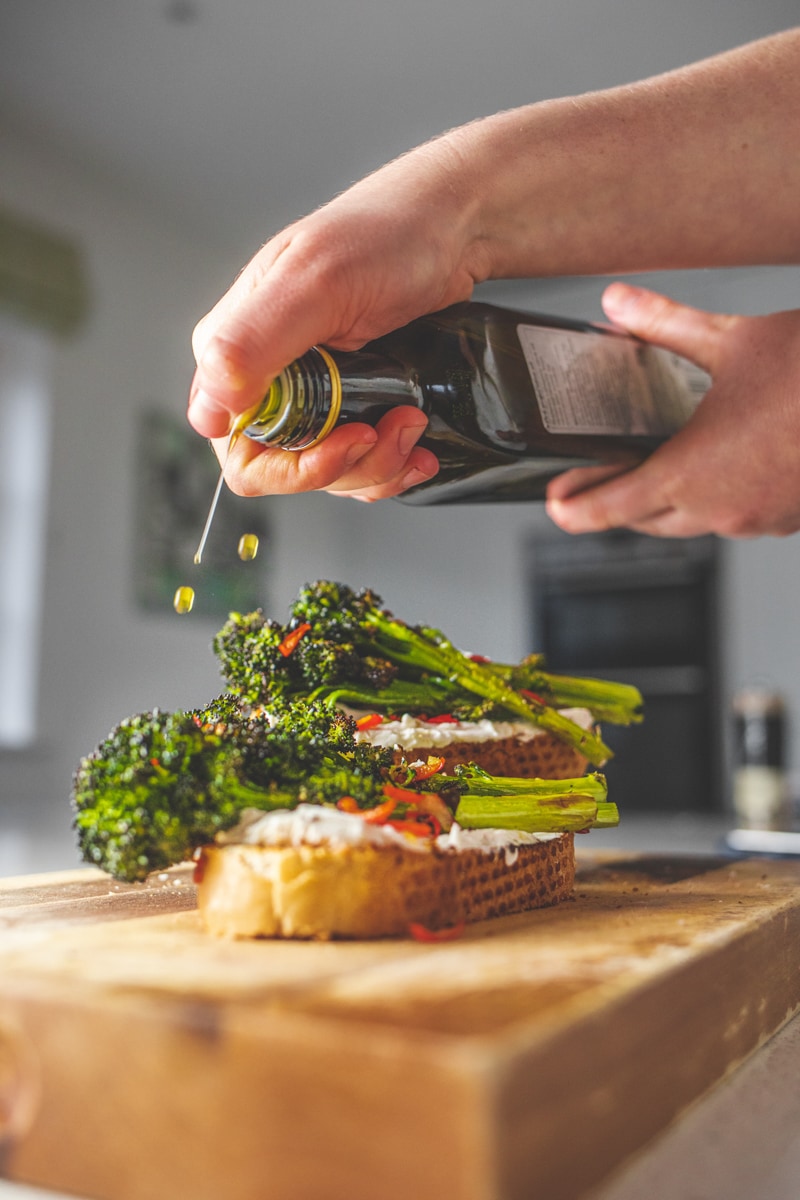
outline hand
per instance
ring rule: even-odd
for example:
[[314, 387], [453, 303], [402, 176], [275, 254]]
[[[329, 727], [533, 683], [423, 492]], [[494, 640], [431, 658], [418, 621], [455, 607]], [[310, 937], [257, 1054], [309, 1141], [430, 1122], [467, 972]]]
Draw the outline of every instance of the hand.
[[608, 479], [608, 470], [587, 468], [568, 471], [548, 486], [547, 512], [557, 525], [571, 533], [595, 532], [619, 526], [662, 537], [688, 537], [711, 533], [734, 538], [789, 535], [800, 528], [800, 310], [755, 317], [712, 314], [684, 306], [651, 292], [621, 284], [612, 284], [602, 299], [608, 318], [630, 332], [691, 359], [710, 374], [714, 382], [689, 423], [638, 467]]
[[224, 468], [225, 479], [232, 491], [244, 496], [294, 493], [313, 490], [325, 490], [332, 494], [368, 502], [393, 496], [435, 475], [440, 467], [434, 453], [415, 445], [427, 425], [426, 417], [415, 408], [402, 406], [387, 413], [374, 428], [359, 424], [350, 424], [335, 430], [319, 445], [297, 452], [265, 447], [247, 438], [237, 439], [228, 457], [228, 438], [216, 439], [212, 443]]
[[[446, 136], [391, 163], [271, 240], [255, 256], [222, 299], [196, 327], [193, 344], [198, 364], [190, 395], [189, 420], [198, 432], [215, 440], [221, 458], [233, 417], [259, 401], [277, 372], [316, 343], [352, 350], [416, 317], [469, 297], [482, 268], [469, 231], [473, 199], [458, 170], [458, 156]], [[369, 500], [391, 496], [435, 474], [439, 467], [434, 454], [414, 446], [427, 424], [418, 409], [403, 407], [387, 415], [374, 430], [360, 423], [339, 428], [320, 445], [298, 453], [269, 449], [242, 438], [234, 446], [225, 473], [231, 489], [246, 495], [319, 489]]]

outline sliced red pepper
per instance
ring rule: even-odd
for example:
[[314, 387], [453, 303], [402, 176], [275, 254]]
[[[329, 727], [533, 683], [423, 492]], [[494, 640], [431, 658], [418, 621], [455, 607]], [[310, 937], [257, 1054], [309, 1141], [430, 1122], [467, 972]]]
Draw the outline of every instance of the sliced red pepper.
[[380, 824], [384, 823], [394, 810], [399, 802], [397, 798], [391, 797], [374, 808], [362, 811], [363, 818], [367, 823], [376, 824]]
[[422, 812], [415, 814], [416, 818], [419, 822], [429, 824], [431, 828], [433, 835], [438, 837], [442, 832], [442, 825], [440, 820], [434, 813], [428, 812]]
[[492, 660], [484, 655], [476, 654], [471, 654], [468, 656], [471, 661], [481, 664], [486, 664], [491, 662]]
[[341, 811], [349, 813], [356, 813], [360, 812], [359, 806], [356, 800], [351, 796], [343, 796], [337, 803], [336, 807]]
[[444, 768], [445, 761], [444, 757], [432, 756], [428, 756], [427, 761], [423, 764], [413, 767], [415, 781], [427, 780]]
[[[442, 831], [442, 827], [440, 821], [434, 814], [423, 811], [414, 811], [407, 814], [405, 821], [411, 826], [424, 828], [429, 836], [438, 836]], [[399, 819], [387, 822], [402, 830], [403, 826], [403, 821]]]
[[432, 717], [421, 717], [420, 719], [430, 724], [441, 724], [448, 723], [457, 724], [459, 723], [458, 719], [451, 714], [447, 713]]
[[368, 730], [382, 724], [384, 719], [382, 715], [378, 713], [370, 713], [356, 720], [356, 727], [360, 730]]
[[419, 793], [387, 783], [382, 788], [383, 794], [389, 799], [393, 801], [395, 806], [399, 803], [408, 804], [414, 806], [419, 802]]
[[521, 695], [527, 699], [544, 706], [546, 706], [546, 701], [539, 695], [527, 689], [519, 689]]
[[207, 855], [203, 847], [199, 847], [195, 851], [193, 856], [195, 863], [193, 871], [193, 882], [199, 884], [203, 881], [206, 865], [208, 860]]
[[303, 636], [311, 629], [311, 624], [306, 622], [298, 626], [287, 634], [278, 646], [279, 652], [285, 657], [290, 656]]
[[438, 835], [433, 825], [421, 820], [411, 820], [407, 818], [403, 819], [389, 819], [383, 823], [395, 829], [399, 832], [422, 838], [431, 838]]
[[413, 939], [421, 942], [432, 943], [445, 942], [459, 938], [465, 929], [465, 922], [463, 921], [455, 925], [437, 930], [432, 930], [421, 924], [415, 923], [408, 924], [408, 932]]

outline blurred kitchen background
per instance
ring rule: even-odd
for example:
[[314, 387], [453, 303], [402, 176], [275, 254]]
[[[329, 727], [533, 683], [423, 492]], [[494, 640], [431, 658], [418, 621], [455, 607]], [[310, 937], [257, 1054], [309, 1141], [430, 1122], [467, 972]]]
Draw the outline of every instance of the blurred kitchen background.
[[[604, 0], [338, 0], [1, 0], [0, 25], [0, 874], [69, 866], [77, 861], [70, 828], [70, 777], [77, 762], [121, 717], [149, 707], [199, 706], [221, 689], [209, 642], [230, 608], [261, 606], [281, 619], [299, 584], [323, 576], [372, 585], [401, 616], [441, 625], [462, 647], [507, 660], [544, 647], [553, 669], [589, 669], [639, 681], [648, 695], [648, 723], [624, 740], [616, 770], [626, 818], [663, 817], [690, 844], [730, 823], [731, 701], [736, 690], [758, 681], [784, 694], [789, 724], [787, 766], [800, 770], [800, 645], [795, 616], [800, 585], [799, 541], [664, 543], [618, 537], [569, 539], [557, 534], [537, 505], [419, 509], [391, 502], [368, 506], [318, 495], [243, 501], [228, 496], [203, 568], [191, 563], [216, 474], [210, 450], [183, 422], [192, 366], [190, 331], [265, 238], [383, 162], [446, 128], [505, 107], [635, 80], [796, 24], [796, 0]], [[800, 268], [761, 268], [646, 276], [645, 281], [700, 307], [754, 313], [798, 306]], [[487, 284], [482, 296], [554, 313], [599, 319], [602, 279]], [[177, 583], [193, 584], [199, 599], [191, 616], [176, 616], [170, 599]], [[254, 563], [241, 564], [233, 551], [240, 532], [259, 532], [262, 549]]]

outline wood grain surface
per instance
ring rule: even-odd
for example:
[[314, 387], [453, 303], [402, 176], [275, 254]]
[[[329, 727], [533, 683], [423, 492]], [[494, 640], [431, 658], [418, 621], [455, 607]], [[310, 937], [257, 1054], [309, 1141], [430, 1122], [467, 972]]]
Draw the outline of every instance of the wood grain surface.
[[103, 1200], [224, 1197], [228, 1200], [408, 1200], [576, 1200], [743, 1060], [800, 1009], [800, 863], [582, 854], [574, 900], [551, 909], [474, 925], [458, 941], [429, 946], [401, 938], [371, 943], [229, 942], [209, 938], [199, 924], [190, 869], [178, 868], [140, 885], [119, 885], [93, 869], [0, 881], [0, 1175]]

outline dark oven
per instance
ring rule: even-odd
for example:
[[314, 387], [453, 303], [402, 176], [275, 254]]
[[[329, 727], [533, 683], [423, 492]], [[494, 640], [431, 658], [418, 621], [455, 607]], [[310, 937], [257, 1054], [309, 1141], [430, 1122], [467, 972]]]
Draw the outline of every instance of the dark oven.
[[607, 534], [572, 537], [556, 534], [539, 537], [529, 546], [528, 564], [532, 649], [544, 652], [550, 671], [620, 679], [638, 685], [644, 697], [645, 722], [628, 728], [604, 727], [603, 736], [616, 755], [606, 767], [611, 795], [629, 811], [714, 811], [722, 808], [722, 775], [718, 619], [718, 547], [714, 538], [662, 540], [615, 530]]

